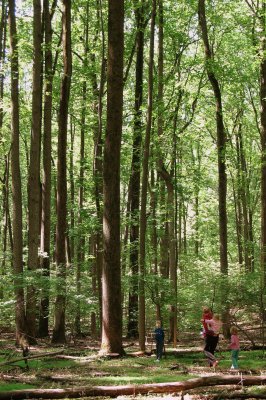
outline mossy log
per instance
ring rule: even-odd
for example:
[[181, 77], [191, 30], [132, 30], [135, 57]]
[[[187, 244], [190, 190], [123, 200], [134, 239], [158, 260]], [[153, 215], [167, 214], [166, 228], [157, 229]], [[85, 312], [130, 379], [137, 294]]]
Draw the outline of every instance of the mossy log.
[[36, 389], [18, 390], [6, 392], [2, 391], [0, 393], [0, 400], [7, 400], [11, 399], [16, 400], [28, 398], [26, 399], [54, 399], [69, 398], [92, 397], [103, 396], [116, 397], [122, 395], [130, 395], [160, 393], [175, 393], [182, 392], [201, 387], [223, 385], [239, 385], [244, 386], [261, 385], [266, 384], [266, 375], [258, 376], [235, 376], [230, 375], [226, 376], [208, 376], [192, 379], [186, 381], [178, 382], [152, 384], [134, 385], [110, 386], [77, 387], [62, 389]]

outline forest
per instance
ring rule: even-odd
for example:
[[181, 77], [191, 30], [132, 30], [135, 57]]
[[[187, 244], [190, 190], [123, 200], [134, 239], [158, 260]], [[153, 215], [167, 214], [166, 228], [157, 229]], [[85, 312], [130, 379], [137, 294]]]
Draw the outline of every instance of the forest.
[[133, 339], [138, 351], [145, 355], [157, 320], [161, 321], [169, 344], [175, 349], [186, 336], [200, 338], [202, 306], [208, 306], [221, 316], [224, 337], [229, 339], [231, 325], [238, 327], [244, 341], [264, 349], [266, 307], [266, 1], [261, 0], [0, 0], [0, 10], [0, 331], [24, 349], [48, 340], [51, 346], [63, 346], [72, 341], [88, 338], [99, 342], [99, 354], [123, 357], [126, 352], [125, 343]]

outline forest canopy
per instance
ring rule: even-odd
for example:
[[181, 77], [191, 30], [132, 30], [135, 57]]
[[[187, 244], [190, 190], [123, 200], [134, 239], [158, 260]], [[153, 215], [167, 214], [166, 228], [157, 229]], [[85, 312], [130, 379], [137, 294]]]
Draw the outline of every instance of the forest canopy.
[[102, 336], [102, 350], [122, 353], [122, 336], [139, 338], [140, 349], [145, 350], [145, 334], [161, 319], [171, 341], [176, 344], [179, 330], [200, 329], [201, 306], [208, 305], [222, 316], [226, 333], [232, 323], [240, 324], [252, 321], [262, 325], [265, 319], [266, 237], [266, 1], [222, 0], [136, 0], [132, 1], [70, 0], [1, 0], [0, 29], [0, 219], [0, 293], [1, 327], [16, 330], [16, 341], [25, 336], [31, 342], [50, 335], [53, 342], [64, 343], [68, 331], [77, 334], [88, 333], [95, 337]]

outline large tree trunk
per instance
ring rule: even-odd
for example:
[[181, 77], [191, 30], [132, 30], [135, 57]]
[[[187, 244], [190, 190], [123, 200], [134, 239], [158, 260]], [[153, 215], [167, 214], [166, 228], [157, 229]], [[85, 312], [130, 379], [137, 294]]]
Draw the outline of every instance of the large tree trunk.
[[122, 341], [122, 320], [121, 287], [120, 244], [120, 157], [122, 126], [123, 100], [123, 59], [124, 37], [124, 0], [116, 0], [116, 2], [109, 0], [108, 21], [108, 53], [107, 76], [107, 125], [104, 152], [103, 173], [103, 190], [104, 200], [103, 223], [103, 252], [102, 295], [102, 311], [103, 315], [102, 330], [102, 339], [101, 348], [102, 352], [107, 352], [123, 354]]
[[67, 129], [68, 113], [72, 68], [71, 43], [71, 2], [68, 0], [63, 0], [63, 11], [62, 15], [63, 35], [63, 51], [64, 71], [61, 86], [61, 91], [59, 113], [58, 120], [59, 124], [58, 139], [58, 153], [57, 176], [57, 214], [56, 237], [56, 259], [58, 283], [57, 286], [57, 293], [55, 305], [55, 317], [52, 341], [54, 343], [63, 343], [66, 341], [65, 334], [65, 316], [66, 294], [66, 231], [67, 225], [66, 221], [67, 215], [67, 193], [66, 170]]
[[[41, 83], [42, 55], [41, 50], [42, 34], [41, 11], [41, 0], [33, 0], [33, 45], [34, 49], [33, 62], [33, 81], [32, 104], [32, 129], [31, 136], [30, 159], [28, 183], [28, 222], [29, 226], [28, 231], [28, 269], [32, 274], [37, 270], [39, 262], [38, 251], [39, 244], [40, 220], [40, 154], [41, 128]], [[26, 309], [27, 327], [30, 343], [36, 343], [36, 285], [30, 285], [27, 290]]]
[[144, 18], [143, 1], [138, 6], [135, 11], [137, 27], [136, 50], [135, 90], [134, 124], [133, 143], [133, 151], [131, 165], [131, 174], [129, 186], [130, 198], [129, 200], [130, 204], [130, 269], [132, 277], [132, 283], [129, 291], [128, 310], [128, 337], [136, 338], [138, 334], [138, 283], [137, 279], [138, 273], [139, 245], [139, 210], [140, 188], [141, 145], [142, 139], [142, 122], [141, 124], [142, 113], [141, 109], [143, 100], [143, 64], [144, 34]]
[[16, 334], [16, 340], [19, 344], [20, 339], [25, 333], [25, 321], [24, 297], [23, 280], [23, 254], [22, 223], [22, 201], [21, 182], [20, 159], [19, 153], [20, 149], [19, 137], [20, 133], [19, 118], [19, 74], [18, 51], [17, 33], [15, 11], [15, 0], [9, 0], [9, 19], [10, 41], [11, 75], [11, 163], [12, 185], [13, 213], [13, 239], [14, 237], [13, 254], [14, 282], [16, 303], [15, 310]]

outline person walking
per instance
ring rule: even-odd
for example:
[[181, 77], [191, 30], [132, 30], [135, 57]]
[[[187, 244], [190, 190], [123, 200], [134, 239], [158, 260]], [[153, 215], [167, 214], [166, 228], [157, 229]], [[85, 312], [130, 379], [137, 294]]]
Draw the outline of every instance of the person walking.
[[212, 367], [216, 367], [218, 363], [218, 361], [214, 355], [219, 339], [220, 330], [221, 330], [222, 323], [218, 314], [214, 314], [212, 319], [207, 320], [206, 318], [205, 322], [207, 325], [207, 330], [206, 334], [204, 352], [208, 360], [209, 366]]

